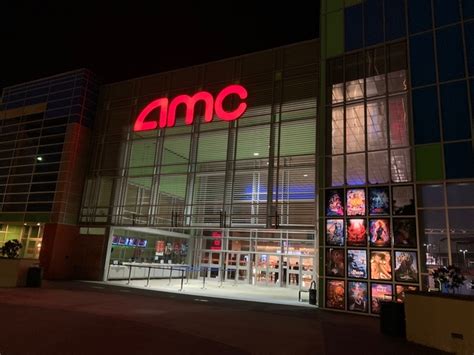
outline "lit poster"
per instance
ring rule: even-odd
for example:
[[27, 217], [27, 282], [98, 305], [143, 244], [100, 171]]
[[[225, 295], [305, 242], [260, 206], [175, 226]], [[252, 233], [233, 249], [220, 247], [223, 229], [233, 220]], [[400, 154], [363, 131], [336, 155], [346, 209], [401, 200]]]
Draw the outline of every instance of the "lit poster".
[[326, 256], [326, 276], [333, 276], [344, 277], [345, 270], [344, 253], [344, 249], [335, 249], [331, 248], [327, 249]]
[[416, 220], [413, 218], [393, 218], [393, 226], [394, 246], [404, 248], [416, 248], [417, 243], [416, 238]]
[[418, 278], [417, 257], [416, 252], [406, 251], [395, 251], [395, 280], [399, 282], [418, 282]]
[[388, 215], [390, 210], [389, 193], [388, 188], [385, 187], [381, 188], [369, 188], [369, 215]]
[[347, 246], [367, 246], [367, 236], [366, 219], [348, 219], [346, 231], [347, 231]]
[[352, 311], [361, 312], [368, 312], [368, 287], [366, 282], [352, 281], [348, 281], [348, 310]]
[[415, 215], [415, 210], [413, 186], [394, 186], [392, 192], [392, 209], [394, 215]]
[[353, 250], [349, 249], [347, 252], [347, 262], [348, 278], [367, 278], [367, 250]]
[[415, 286], [405, 285], [396, 285], [396, 301], [400, 303], [403, 303], [405, 299], [405, 292], [408, 291], [417, 291], [419, 287]]
[[345, 309], [345, 286], [344, 281], [336, 280], [327, 280], [326, 289], [326, 307], [336, 309]]
[[335, 190], [328, 190], [326, 193], [326, 215], [329, 216], [342, 216], [344, 215], [344, 211], [343, 200], [344, 202], [343, 194], [343, 190], [341, 189], [337, 189]]
[[326, 222], [326, 244], [333, 246], [344, 246], [344, 219], [327, 219]]
[[165, 241], [161, 240], [159, 240], [155, 242], [155, 253], [160, 256], [164, 255], [165, 247]]
[[390, 247], [391, 245], [390, 232], [389, 219], [370, 219], [369, 224], [370, 246], [381, 247]]
[[366, 212], [366, 208], [365, 189], [347, 189], [347, 216], [364, 216]]
[[386, 301], [392, 301], [393, 289], [391, 284], [385, 284], [371, 283], [371, 313], [380, 313], [381, 302]]
[[370, 265], [371, 273], [371, 279], [378, 280], [391, 280], [392, 278], [391, 256], [389, 251], [371, 251]]

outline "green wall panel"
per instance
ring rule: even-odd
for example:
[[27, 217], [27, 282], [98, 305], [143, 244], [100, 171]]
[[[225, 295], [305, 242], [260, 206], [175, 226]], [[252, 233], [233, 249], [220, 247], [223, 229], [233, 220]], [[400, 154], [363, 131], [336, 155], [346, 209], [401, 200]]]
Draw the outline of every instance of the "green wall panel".
[[[358, 4], [362, 2], [362, 0], [345, 0], [345, 7], [347, 7]], [[332, 0], [328, 0], [330, 1]]]
[[343, 10], [332, 12], [333, 13], [328, 13], [326, 19], [326, 52], [327, 58], [337, 56], [342, 54], [344, 50], [344, 40], [343, 35], [344, 31], [343, 26]]
[[442, 153], [442, 148], [440, 144], [432, 144], [430, 145], [419, 146], [415, 148], [416, 162], [416, 177], [417, 181], [438, 180], [443, 178]]
[[342, 9], [344, 5], [343, 2], [343, 0], [327, 0], [326, 7], [326, 11], [329, 12], [336, 11]]

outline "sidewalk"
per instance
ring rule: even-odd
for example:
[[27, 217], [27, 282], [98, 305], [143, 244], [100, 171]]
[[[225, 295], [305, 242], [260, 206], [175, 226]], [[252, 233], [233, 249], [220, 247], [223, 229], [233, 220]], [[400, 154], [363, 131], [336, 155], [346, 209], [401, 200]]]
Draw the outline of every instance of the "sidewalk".
[[33, 354], [235, 354], [424, 354], [443, 354], [437, 351], [409, 343], [404, 340], [385, 336], [379, 333], [379, 322], [377, 318], [330, 312], [302, 307], [208, 298], [105, 285], [77, 282], [45, 282], [41, 289], [0, 289], [0, 355]]

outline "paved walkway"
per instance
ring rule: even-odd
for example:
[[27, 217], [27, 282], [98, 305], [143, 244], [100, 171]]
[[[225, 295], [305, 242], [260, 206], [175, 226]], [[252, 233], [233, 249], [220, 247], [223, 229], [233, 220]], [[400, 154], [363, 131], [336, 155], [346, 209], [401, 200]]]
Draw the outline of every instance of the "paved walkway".
[[147, 280], [131, 280], [130, 284], [126, 281], [113, 281], [101, 282], [104, 284], [127, 286], [134, 288], [189, 295], [208, 297], [214, 297], [232, 300], [240, 300], [296, 306], [311, 307], [308, 302], [309, 293], [303, 292], [301, 295], [303, 302], [298, 302], [298, 289], [290, 287], [261, 286], [257, 286], [240, 283], [235, 283], [231, 281], [223, 282], [222, 283], [215, 279], [206, 279], [204, 283], [201, 279], [196, 279], [184, 280], [182, 290], [181, 288], [181, 279], [172, 279], [171, 282], [167, 279], [155, 279], [150, 281], [147, 287]]
[[437, 351], [409, 343], [404, 340], [380, 335], [378, 318], [330, 312], [301, 307], [260, 303], [213, 299], [114, 286], [76, 282], [45, 282], [41, 289], [0, 289], [0, 355], [36, 354], [230, 354], [443, 354]]

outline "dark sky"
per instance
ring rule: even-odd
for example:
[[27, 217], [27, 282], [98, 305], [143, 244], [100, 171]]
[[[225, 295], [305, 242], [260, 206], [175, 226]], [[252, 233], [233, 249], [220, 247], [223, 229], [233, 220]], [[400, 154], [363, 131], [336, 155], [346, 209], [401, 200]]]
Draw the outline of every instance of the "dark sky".
[[113, 2], [97, 0], [95, 5], [84, 5], [83, 1], [64, 0], [60, 2], [40, 0], [31, 1], [7, 0], [2, 5], [0, 26], [1, 42], [0, 88], [14, 84], [83, 67], [91, 69], [99, 75], [103, 82], [111, 82], [206, 62], [318, 37], [319, 2], [296, 1], [292, 2], [264, 2], [275, 6], [271, 8], [256, 7], [255, 4], [264, 3], [255, 0], [251, 2], [225, 1], [201, 1], [187, 2], [174, 0], [162, 1], [117, 0]]

